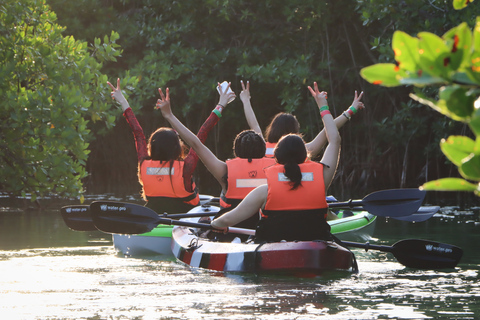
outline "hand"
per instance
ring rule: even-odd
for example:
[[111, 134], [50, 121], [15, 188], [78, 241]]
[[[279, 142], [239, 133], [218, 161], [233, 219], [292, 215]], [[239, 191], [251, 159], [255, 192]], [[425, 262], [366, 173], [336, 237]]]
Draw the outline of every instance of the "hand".
[[243, 80], [241, 80], [242, 90], [240, 94], [240, 98], [242, 102], [246, 102], [251, 99], [249, 88], [249, 81], [247, 81], [247, 83], [246, 88]]
[[308, 88], [315, 100], [319, 108], [323, 106], [328, 106], [328, 104], [327, 100], [328, 96], [327, 92], [324, 91], [320, 92], [318, 88], [318, 86], [316, 82], [314, 82], [314, 89], [312, 89], [309, 85]]
[[161, 98], [157, 100], [156, 104], [155, 109], [160, 109], [164, 117], [172, 114], [170, 103], [169, 90], [169, 88], [166, 89], [166, 95], [164, 95], [162, 90], [160, 87], [158, 90]]
[[233, 91], [229, 92], [230, 87], [231, 83], [229, 82], [227, 87], [223, 91], [220, 83], [218, 83], [219, 93], [220, 95], [218, 104], [219, 104], [224, 107], [226, 107], [229, 101], [233, 100], [236, 96], [234, 92]]
[[212, 229], [213, 232], [222, 233], [227, 233], [228, 231], [228, 227], [220, 227], [215, 224], [217, 223], [216, 219], [212, 221], [211, 221], [210, 225], [214, 228], [216, 229]]
[[363, 103], [363, 102], [360, 101], [363, 95], [363, 91], [359, 94], [361, 95], [357, 95], [357, 91], [355, 91], [355, 96], [351, 106], [358, 110], [360, 109], [364, 109], [365, 107]]
[[113, 90], [111, 93], [111, 97], [121, 104], [122, 108], [123, 112], [124, 111], [129, 108], [129, 105], [123, 94], [121, 90], [120, 84], [120, 80], [121, 79], [117, 78], [117, 87], [115, 88], [111, 83], [107, 81], [107, 83], [111, 88]]

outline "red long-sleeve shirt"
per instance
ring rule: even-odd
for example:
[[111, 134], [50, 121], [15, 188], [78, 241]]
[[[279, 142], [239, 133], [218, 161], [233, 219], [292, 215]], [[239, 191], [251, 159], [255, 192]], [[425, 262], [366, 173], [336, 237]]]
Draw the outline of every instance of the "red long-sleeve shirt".
[[[127, 108], [123, 114], [133, 132], [136, 146], [138, 162], [140, 163], [148, 157], [147, 144], [143, 130], [136, 118], [131, 108]], [[199, 159], [192, 147], [190, 149], [187, 155], [184, 159], [184, 167], [183, 176], [185, 188], [188, 192], [193, 192], [192, 179], [193, 174]], [[197, 136], [202, 143], [206, 141], [208, 134], [211, 130], [218, 122], [219, 118], [213, 111], [200, 128]]]

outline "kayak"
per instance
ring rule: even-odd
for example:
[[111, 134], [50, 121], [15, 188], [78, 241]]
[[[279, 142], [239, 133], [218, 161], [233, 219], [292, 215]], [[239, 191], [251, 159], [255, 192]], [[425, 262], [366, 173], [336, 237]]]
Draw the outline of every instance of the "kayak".
[[[136, 235], [113, 234], [113, 245], [118, 255], [130, 257], [136, 257], [158, 255], [172, 255], [171, 245], [172, 243], [172, 232], [173, 226], [163, 225], [159, 225], [150, 232]], [[375, 225], [376, 217], [366, 211], [358, 211], [340, 210], [335, 212], [339, 218], [328, 222], [331, 226], [332, 233], [342, 240], [357, 240], [366, 241], [371, 239]], [[202, 205], [192, 209], [187, 213], [193, 213], [212, 212], [212, 216], [219, 211], [220, 207], [208, 205]], [[187, 221], [197, 222], [199, 218], [188, 218]]]
[[351, 272], [356, 270], [355, 258], [351, 251], [331, 241], [290, 241], [263, 243], [219, 242], [197, 236], [192, 230], [186, 227], [176, 226], [172, 232], [172, 252], [177, 259], [193, 267], [203, 268], [215, 271], [230, 272], [246, 272], [259, 274], [263, 273], [289, 275], [304, 277], [309, 277], [323, 275], [327, 272], [340, 271]]

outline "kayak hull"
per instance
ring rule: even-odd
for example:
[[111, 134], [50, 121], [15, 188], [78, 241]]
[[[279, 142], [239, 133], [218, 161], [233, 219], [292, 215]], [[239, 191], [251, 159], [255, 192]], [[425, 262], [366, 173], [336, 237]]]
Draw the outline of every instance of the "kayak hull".
[[[117, 254], [130, 257], [135, 257], [161, 255], [172, 255], [171, 247], [173, 226], [160, 225], [150, 232], [138, 235], [131, 235], [113, 234], [113, 244]], [[331, 226], [331, 232], [337, 236], [340, 240], [357, 241], [366, 241], [370, 240], [374, 230], [376, 220], [376, 216], [374, 216], [365, 211], [354, 212], [352, 216], [346, 217], [341, 216], [346, 212], [339, 211], [338, 214], [342, 218], [328, 221]], [[197, 206], [188, 212], [191, 213], [212, 212], [212, 216], [220, 209], [215, 206]], [[193, 222], [197, 222], [199, 218], [189, 218]]]
[[309, 241], [279, 242], [259, 244], [251, 243], [233, 243], [217, 242], [198, 237], [185, 227], [174, 227], [172, 233], [172, 252], [177, 259], [193, 267], [203, 268], [216, 271], [279, 274], [302, 276], [316, 276], [332, 271], [352, 271], [354, 258], [352, 253], [347, 249], [333, 242], [325, 241]]

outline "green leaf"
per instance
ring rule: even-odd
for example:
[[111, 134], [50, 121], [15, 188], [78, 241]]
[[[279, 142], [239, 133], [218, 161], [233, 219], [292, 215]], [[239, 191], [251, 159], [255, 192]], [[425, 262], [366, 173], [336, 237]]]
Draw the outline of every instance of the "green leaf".
[[461, 166], [465, 159], [469, 157], [474, 152], [475, 146], [475, 141], [470, 138], [463, 136], [451, 136], [446, 139], [442, 139], [440, 146], [442, 151], [448, 159], [458, 167]]
[[455, 119], [460, 119], [464, 121], [469, 117], [471, 117], [474, 110], [475, 97], [467, 93], [467, 89], [463, 87], [456, 85], [451, 86], [445, 86], [439, 89], [439, 94], [440, 100], [444, 100], [445, 104], [451, 115], [455, 115]]
[[460, 10], [464, 8], [470, 3], [474, 1], [475, 0], [453, 0], [453, 6], [455, 10]]
[[472, 153], [469, 157], [468, 157], [463, 160], [463, 164], [459, 167], [459, 171], [462, 175], [465, 178], [471, 180], [480, 181], [480, 156]]
[[449, 65], [449, 50], [443, 39], [432, 33], [426, 32], [421, 32], [418, 34], [419, 40], [418, 44], [419, 54], [419, 65], [423, 72], [425, 72], [433, 76], [448, 79], [448, 71], [452, 70]]
[[401, 31], [396, 31], [393, 36], [392, 41], [392, 48], [395, 54], [395, 59], [401, 69], [410, 71], [414, 73], [418, 72], [419, 68], [418, 62], [419, 58], [418, 43], [420, 39], [412, 37], [406, 33]]
[[421, 190], [442, 191], [464, 191], [471, 192], [480, 191], [479, 186], [471, 183], [463, 179], [459, 178], [444, 178], [438, 180], [430, 181], [424, 184], [420, 188]]
[[361, 69], [360, 73], [363, 78], [373, 84], [389, 87], [393, 87], [401, 85], [400, 80], [406, 76], [405, 72], [398, 67], [394, 64], [386, 63], [382, 63], [366, 67]]

